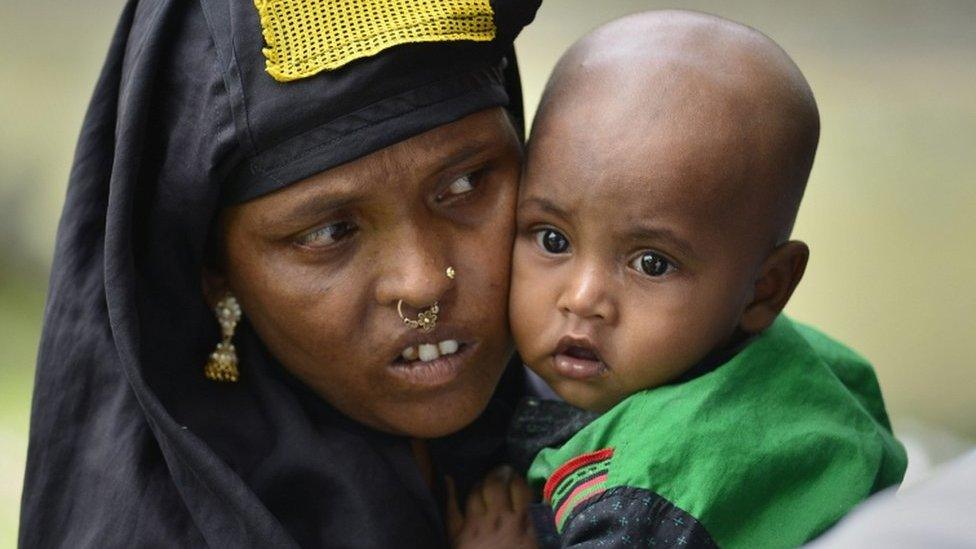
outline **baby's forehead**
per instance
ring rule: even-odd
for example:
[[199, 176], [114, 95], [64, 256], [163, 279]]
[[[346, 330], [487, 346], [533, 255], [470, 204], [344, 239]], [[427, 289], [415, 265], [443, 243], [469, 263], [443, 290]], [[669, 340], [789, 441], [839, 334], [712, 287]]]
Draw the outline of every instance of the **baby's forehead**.
[[666, 158], [630, 163], [628, 158], [604, 156], [600, 166], [582, 161], [583, 157], [569, 155], [566, 162], [554, 162], [541, 166], [537, 156], [529, 158], [523, 192], [527, 196], [545, 196], [575, 214], [596, 216], [610, 224], [615, 221], [639, 219], [665, 220], [687, 226], [708, 226], [716, 224], [735, 212], [746, 201], [742, 187], [732, 180], [736, 176], [733, 171], [718, 173], [700, 169], [691, 163], [677, 162], [669, 163]]
[[606, 233], [625, 234], [633, 227], [651, 224], [676, 231], [687, 241], [695, 242], [703, 240], [714, 245], [735, 243], [751, 236], [765, 216], [768, 205], [746, 138], [737, 132], [735, 123], [708, 123], [706, 116], [692, 122], [667, 113], [621, 116], [608, 110], [600, 117], [597, 110], [571, 108], [547, 113], [547, 122], [533, 134], [526, 168], [525, 191], [527, 195], [548, 196], [579, 219]]
[[749, 173], [755, 164], [751, 137], [740, 131], [745, 121], [723, 114], [724, 107], [712, 108], [703, 105], [693, 116], [685, 116], [682, 110], [662, 110], [650, 113], [643, 107], [607, 96], [604, 100], [580, 104], [574, 101], [554, 103], [544, 119], [533, 131], [526, 167], [528, 173], [546, 171], [563, 180], [583, 179], [594, 183], [589, 190], [629, 196], [633, 202], [656, 201], [677, 202], [699, 210], [716, 202], [727, 202], [746, 191], [753, 180]]

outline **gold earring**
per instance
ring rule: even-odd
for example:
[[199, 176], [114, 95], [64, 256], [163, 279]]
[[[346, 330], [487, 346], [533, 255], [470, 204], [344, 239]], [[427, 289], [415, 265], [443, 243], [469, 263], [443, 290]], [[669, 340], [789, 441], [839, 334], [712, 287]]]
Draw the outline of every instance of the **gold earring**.
[[445, 273], [448, 279], [454, 280], [456, 275], [456, 272], [453, 266], [448, 266], [446, 269]]
[[206, 378], [219, 382], [235, 382], [239, 380], [238, 359], [235, 347], [232, 342], [232, 338], [237, 325], [241, 318], [242, 314], [239, 304], [234, 296], [228, 293], [218, 302], [214, 309], [216, 316], [221, 328], [222, 338], [208, 360], [204, 371]]

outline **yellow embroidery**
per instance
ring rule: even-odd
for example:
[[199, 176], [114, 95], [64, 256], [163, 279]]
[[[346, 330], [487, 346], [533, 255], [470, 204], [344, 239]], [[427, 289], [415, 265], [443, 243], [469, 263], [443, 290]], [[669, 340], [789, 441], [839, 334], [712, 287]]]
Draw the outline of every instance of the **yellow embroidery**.
[[371, 56], [393, 46], [409, 43], [470, 40], [487, 41], [494, 40], [496, 29], [489, 0], [254, 0], [259, 12], [265, 44], [266, 70], [276, 80], [284, 82], [308, 77], [324, 70], [334, 70], [356, 59]]

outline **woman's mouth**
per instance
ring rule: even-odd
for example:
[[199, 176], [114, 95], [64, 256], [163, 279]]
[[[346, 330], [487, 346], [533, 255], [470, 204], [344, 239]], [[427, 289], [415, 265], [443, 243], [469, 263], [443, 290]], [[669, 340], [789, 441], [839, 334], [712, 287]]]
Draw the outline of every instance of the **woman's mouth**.
[[608, 372], [609, 368], [600, 356], [594, 345], [588, 339], [568, 337], [562, 340], [553, 356], [553, 365], [557, 373], [569, 378], [581, 380], [590, 379], [601, 376]]
[[433, 343], [426, 343], [408, 347], [403, 350], [400, 357], [405, 362], [411, 362], [419, 360], [422, 362], [429, 362], [443, 356], [448, 356], [457, 353], [460, 347], [460, 343], [456, 340], [448, 339]]
[[457, 378], [463, 365], [471, 353], [473, 346], [453, 339], [446, 339], [438, 341], [430, 341], [407, 346], [391, 364], [390, 369], [395, 376], [413, 385], [428, 387], [433, 387], [449, 383]]

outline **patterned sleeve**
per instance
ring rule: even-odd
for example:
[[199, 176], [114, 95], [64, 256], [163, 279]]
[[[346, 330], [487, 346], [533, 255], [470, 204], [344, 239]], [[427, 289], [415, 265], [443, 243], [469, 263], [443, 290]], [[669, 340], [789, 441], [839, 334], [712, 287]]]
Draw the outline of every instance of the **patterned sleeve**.
[[699, 548], [713, 548], [717, 546], [703, 526], [692, 516], [660, 496], [646, 489], [627, 486], [618, 486], [602, 492], [576, 506], [562, 524], [560, 535], [560, 546], [564, 548], [607, 548], [647, 546]]

